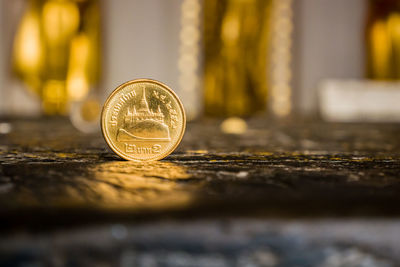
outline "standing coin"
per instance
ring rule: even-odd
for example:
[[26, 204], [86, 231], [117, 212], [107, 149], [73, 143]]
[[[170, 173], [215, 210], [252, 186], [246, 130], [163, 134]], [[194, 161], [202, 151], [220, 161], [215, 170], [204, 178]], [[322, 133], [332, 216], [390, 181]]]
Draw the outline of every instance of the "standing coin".
[[107, 99], [102, 110], [101, 123], [102, 132], [105, 139], [110, 148], [117, 154], [126, 160], [143, 161], [158, 160], [163, 158], [173, 152], [180, 142], [185, 131], [186, 121], [183, 105], [175, 93], [168, 87], [160, 82], [148, 79], [139, 79], [126, 82], [115, 89]]

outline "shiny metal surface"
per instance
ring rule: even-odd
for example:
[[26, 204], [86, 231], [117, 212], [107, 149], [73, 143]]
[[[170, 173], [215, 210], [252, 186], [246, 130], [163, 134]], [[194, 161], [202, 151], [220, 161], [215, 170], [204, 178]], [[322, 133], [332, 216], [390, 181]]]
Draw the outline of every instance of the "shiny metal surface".
[[104, 138], [111, 149], [117, 154], [123, 158], [129, 160], [140, 161], [159, 160], [173, 152], [180, 142], [184, 133], [186, 124], [186, 118], [183, 106], [176, 94], [168, 87], [160, 82], [148, 79], [139, 79], [126, 82], [115, 89], [108, 98], [104, 105], [101, 118], [101, 125]]

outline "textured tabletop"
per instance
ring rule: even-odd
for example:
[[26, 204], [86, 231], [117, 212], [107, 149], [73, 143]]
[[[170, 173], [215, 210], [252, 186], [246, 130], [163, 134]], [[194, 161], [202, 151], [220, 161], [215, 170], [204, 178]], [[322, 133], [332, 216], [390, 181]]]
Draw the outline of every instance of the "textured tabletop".
[[297, 119], [279, 123], [265, 119], [249, 120], [248, 131], [241, 135], [222, 134], [219, 120], [202, 120], [189, 123], [182, 143], [173, 154], [161, 161], [149, 163], [136, 163], [122, 160], [108, 149], [100, 134], [87, 135], [78, 132], [64, 119], [3, 119], [0, 124], [0, 235], [0, 266], [99, 266], [383, 266], [397, 266], [400, 261], [400, 207], [400, 124], [335, 124]]
[[314, 216], [399, 215], [400, 187], [400, 125], [368, 124], [331, 124], [298, 120], [281, 124], [259, 119], [250, 121], [248, 131], [241, 135], [230, 135], [221, 133], [218, 121], [201, 121], [189, 123], [182, 143], [173, 154], [161, 161], [149, 163], [138, 163], [122, 160], [108, 149], [101, 135], [87, 135], [77, 132], [66, 120], [58, 119], [37, 120], [10, 120], [11, 132], [0, 135], [0, 216], [9, 226], [24, 225], [29, 218], [29, 226], [51, 224], [51, 217], [63, 218], [64, 224], [95, 220], [129, 219], [144, 218], [148, 216], [208, 216], [220, 215], [235, 216], [287, 217]]

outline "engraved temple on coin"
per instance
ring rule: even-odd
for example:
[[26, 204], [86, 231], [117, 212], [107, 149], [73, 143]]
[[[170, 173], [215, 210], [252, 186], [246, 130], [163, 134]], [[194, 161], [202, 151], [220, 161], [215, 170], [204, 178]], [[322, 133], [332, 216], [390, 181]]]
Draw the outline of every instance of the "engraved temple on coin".
[[144, 87], [143, 90], [142, 97], [138, 107], [134, 106], [128, 108], [123, 120], [123, 126], [118, 129], [117, 136], [117, 141], [125, 141], [123, 142], [132, 141], [171, 141], [170, 136], [169, 129], [165, 121], [165, 117], [161, 110], [159, 105], [156, 112], [150, 109], [146, 97], [146, 92]]

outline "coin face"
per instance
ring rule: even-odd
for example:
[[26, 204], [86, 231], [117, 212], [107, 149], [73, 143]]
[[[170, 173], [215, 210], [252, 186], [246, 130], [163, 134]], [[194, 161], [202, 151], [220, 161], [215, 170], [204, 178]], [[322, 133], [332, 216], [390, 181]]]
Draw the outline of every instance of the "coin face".
[[126, 160], [143, 161], [158, 160], [163, 158], [170, 154], [179, 144], [185, 131], [186, 121], [183, 105], [175, 93], [168, 87], [160, 82], [148, 79], [139, 79], [126, 82], [115, 89], [108, 98], [104, 105], [102, 112], [101, 123], [102, 132], [105, 139], [110, 148], [117, 154]]

